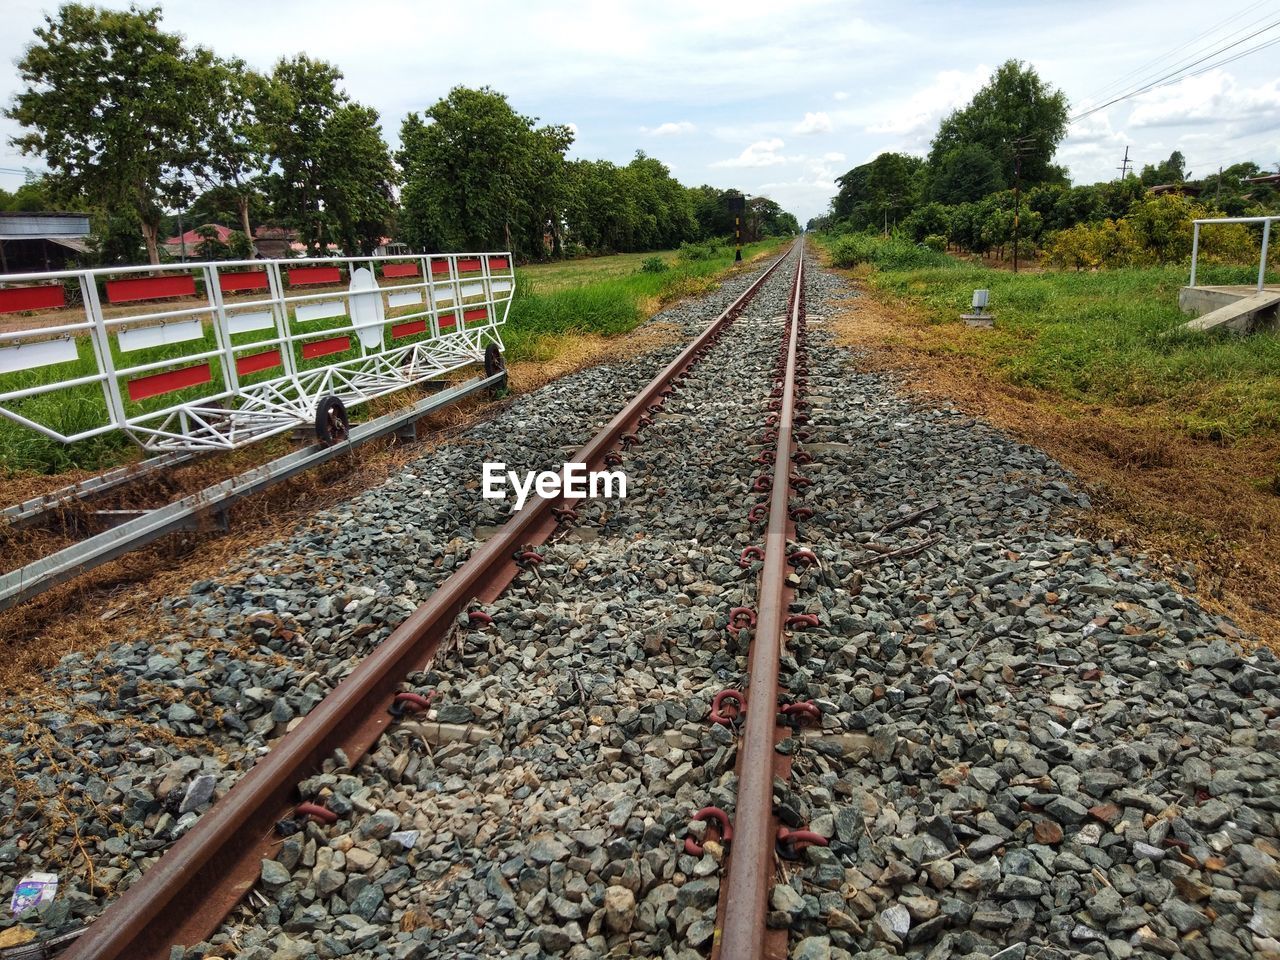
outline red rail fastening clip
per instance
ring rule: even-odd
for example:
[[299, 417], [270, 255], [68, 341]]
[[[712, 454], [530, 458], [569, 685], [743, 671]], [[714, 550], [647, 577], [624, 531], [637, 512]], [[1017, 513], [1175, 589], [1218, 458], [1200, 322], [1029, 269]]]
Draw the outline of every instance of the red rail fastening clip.
[[788, 616], [785, 622], [785, 629], [799, 629], [807, 627], [816, 627], [821, 623], [818, 615], [811, 613], [802, 613]]
[[339, 816], [322, 805], [308, 802], [299, 804], [295, 809], [295, 815], [305, 817], [328, 824], [336, 823]]
[[791, 457], [792, 461], [797, 464], [805, 464], [813, 462], [814, 459], [812, 455], [805, 451], [801, 450], [796, 450]]
[[757, 622], [757, 617], [755, 611], [750, 608], [744, 607], [736, 607], [731, 609], [729, 616], [729, 630], [736, 631], [749, 627], [754, 627]]
[[774, 451], [771, 449], [767, 449], [760, 452], [752, 461], [755, 463], [763, 465], [773, 462], [774, 458]]
[[772, 478], [766, 475], [761, 475], [756, 478], [751, 489], [755, 492], [769, 492], [772, 488]]
[[779, 423], [780, 416], [777, 412], [771, 413], [764, 419], [767, 426], [775, 426]]
[[637, 423], [639, 427], [647, 427], [652, 425], [655, 421], [653, 417], [646, 413], [641, 415], [638, 419]]
[[797, 489], [804, 489], [812, 485], [813, 481], [809, 478], [798, 474], [792, 474], [789, 478], [791, 486]]
[[788, 559], [791, 565], [798, 567], [818, 564], [818, 558], [814, 552], [807, 548], [801, 548], [791, 553]]
[[821, 719], [821, 710], [815, 702], [811, 701], [800, 701], [782, 706], [780, 712], [783, 716], [792, 721], [797, 725], [803, 725], [807, 723], [819, 723]]
[[647, 409], [650, 414], [657, 415], [663, 408], [664, 400], [660, 400], [647, 406]]
[[403, 691], [395, 695], [394, 703], [400, 705], [402, 709], [411, 712], [423, 712], [429, 708], [436, 695], [435, 691], [431, 691], [424, 696], [412, 691]]
[[628, 433], [621, 436], [620, 441], [623, 450], [627, 450], [632, 446], [642, 445], [642, 440], [638, 435], [633, 433]]
[[751, 546], [746, 548], [741, 552], [738, 563], [739, 567], [745, 569], [749, 568], [754, 560], [758, 560], [763, 561], [765, 555], [763, 549], [758, 546]]
[[795, 431], [794, 435], [795, 439], [801, 442], [809, 442], [812, 440], [813, 436], [812, 432], [807, 430]]
[[766, 517], [769, 509], [767, 504], [760, 503], [753, 506], [748, 512], [748, 519], [754, 522], [758, 522]]
[[620, 467], [624, 463], [622, 458], [618, 453], [610, 451], [603, 458], [603, 464], [608, 467]]
[[531, 565], [536, 566], [544, 562], [545, 558], [534, 550], [525, 548], [515, 552], [513, 557], [517, 565], [523, 567]]
[[659, 396], [664, 400], [675, 394], [678, 390], [673, 386], [668, 385], [659, 392]]
[[789, 511], [791, 518], [796, 521], [802, 521], [810, 519], [814, 516], [814, 512], [812, 508], [805, 506], [798, 506]]
[[792, 830], [784, 826], [779, 826], [777, 835], [776, 844], [779, 855], [786, 859], [795, 859], [801, 850], [808, 846], [813, 845], [825, 847], [829, 845], [828, 839], [812, 831], [806, 830]]
[[[721, 842], [726, 844], [732, 841], [732, 828], [727, 813], [719, 807], [709, 806], [701, 809], [694, 813], [691, 821], [702, 821], [708, 823], [709, 827], [714, 823], [719, 827], [720, 838]], [[704, 852], [704, 847], [691, 836], [686, 836], [684, 842], [685, 853], [695, 856], [701, 856]]]
[[551, 511], [556, 520], [561, 523], [576, 523], [579, 519], [579, 514], [574, 506], [559, 508], [554, 506]]
[[762, 443], [768, 445], [776, 442], [778, 438], [778, 430], [770, 428], [765, 431], [762, 435]]
[[492, 616], [485, 611], [476, 609], [468, 611], [468, 620], [471, 625], [475, 625], [479, 624], [486, 625], [491, 625], [494, 621]]
[[[716, 694], [712, 701], [709, 718], [713, 723], [726, 726], [731, 726], [735, 720], [746, 713], [746, 701], [743, 693], [735, 689], [726, 689]], [[732, 701], [736, 703], [732, 713], [727, 715], [721, 710], [726, 700]]]

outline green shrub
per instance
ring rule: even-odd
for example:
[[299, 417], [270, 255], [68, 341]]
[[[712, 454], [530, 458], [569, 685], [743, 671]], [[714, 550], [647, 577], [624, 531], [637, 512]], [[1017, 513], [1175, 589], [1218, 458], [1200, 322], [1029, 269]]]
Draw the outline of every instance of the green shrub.
[[944, 252], [948, 243], [943, 235], [931, 234], [924, 238], [923, 243], [925, 247], [936, 252]]
[[695, 262], [715, 259], [720, 255], [721, 247], [720, 243], [714, 240], [709, 240], [699, 243], [682, 242], [678, 255], [678, 259], [684, 262]]
[[641, 264], [639, 268], [640, 272], [645, 273], [657, 274], [666, 272], [669, 268], [667, 263], [660, 257], [655, 255], [646, 258]]
[[850, 267], [862, 263], [870, 263], [883, 270], [904, 270], [934, 267], [949, 267], [955, 265], [955, 261], [940, 250], [899, 237], [885, 238], [868, 234], [850, 234], [837, 239], [830, 248], [833, 264], [838, 267]]

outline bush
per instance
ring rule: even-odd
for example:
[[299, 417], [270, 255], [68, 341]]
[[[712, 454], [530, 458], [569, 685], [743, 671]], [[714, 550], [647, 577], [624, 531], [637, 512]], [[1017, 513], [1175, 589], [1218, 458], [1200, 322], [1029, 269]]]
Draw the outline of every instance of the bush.
[[655, 255], [648, 257], [642, 261], [639, 270], [643, 273], [657, 274], [666, 272], [669, 268], [667, 263], [660, 257]]
[[925, 247], [936, 252], [941, 252], [945, 251], [947, 244], [946, 237], [936, 234], [930, 234], [924, 238], [923, 243]]
[[950, 267], [955, 265], [955, 261], [944, 253], [928, 246], [916, 244], [900, 237], [883, 238], [867, 234], [852, 234], [840, 238], [831, 247], [832, 263], [838, 267], [849, 267], [862, 263], [870, 263], [883, 270], [907, 270], [934, 267]]
[[719, 256], [721, 245], [716, 241], [710, 240], [697, 244], [686, 242], [682, 243], [678, 255], [678, 259], [685, 262], [695, 262], [709, 260]]

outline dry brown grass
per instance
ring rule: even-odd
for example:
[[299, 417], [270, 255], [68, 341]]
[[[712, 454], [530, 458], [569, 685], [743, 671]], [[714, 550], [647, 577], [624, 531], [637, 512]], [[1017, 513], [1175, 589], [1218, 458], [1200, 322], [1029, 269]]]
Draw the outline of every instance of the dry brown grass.
[[[1276, 649], [1280, 647], [1280, 558], [1274, 548], [1280, 534], [1280, 497], [1259, 489], [1249, 478], [1273, 472], [1280, 455], [1280, 443], [1268, 437], [1227, 445], [1189, 438], [1166, 409], [1148, 407], [1140, 410], [1074, 403], [1055, 395], [1003, 382], [984, 360], [956, 347], [985, 334], [958, 324], [928, 324], [917, 307], [859, 283], [863, 295], [831, 318], [839, 342], [865, 350], [865, 369], [893, 371], [913, 398], [932, 405], [944, 400], [1049, 453], [1083, 480], [1095, 507], [1077, 520], [1081, 532], [1149, 553], [1155, 562], [1171, 571], [1187, 560], [1195, 564], [1198, 574], [1198, 598], [1210, 609], [1231, 615], [1240, 625]], [[856, 281], [856, 273], [840, 272]]]

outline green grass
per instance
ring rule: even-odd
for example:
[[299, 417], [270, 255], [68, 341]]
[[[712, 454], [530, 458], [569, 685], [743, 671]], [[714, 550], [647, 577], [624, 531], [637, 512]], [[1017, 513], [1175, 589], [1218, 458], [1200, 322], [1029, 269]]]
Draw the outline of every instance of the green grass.
[[[646, 318], [646, 306], [657, 306], [703, 290], [710, 280], [734, 264], [734, 248], [720, 245], [705, 259], [692, 261], [678, 257], [676, 251], [659, 254], [670, 268], [660, 273], [642, 271], [641, 264], [655, 254], [631, 254], [518, 269], [517, 290], [503, 334], [509, 362], [550, 359], [559, 338], [576, 332], [612, 336], [630, 331]], [[783, 241], [769, 240], [743, 246], [744, 259], [779, 248]]]
[[[1280, 431], [1280, 337], [1266, 332], [1247, 336], [1189, 333], [1180, 328], [1188, 319], [1177, 307], [1178, 290], [1188, 281], [1183, 267], [1026, 274], [965, 265], [939, 269], [875, 270], [869, 277], [874, 287], [921, 304], [932, 323], [954, 323], [970, 306], [973, 289], [989, 288], [997, 328], [974, 338], [956, 338], [955, 351], [982, 356], [1007, 382], [1034, 388], [1085, 404], [1105, 404], [1125, 408], [1157, 408], [1194, 436], [1228, 440]], [[1207, 267], [1198, 279], [1203, 284], [1249, 283], [1257, 279], [1247, 268]]]

